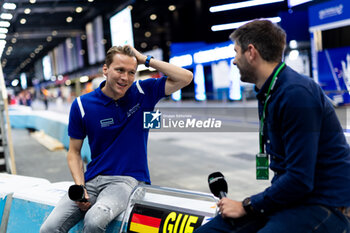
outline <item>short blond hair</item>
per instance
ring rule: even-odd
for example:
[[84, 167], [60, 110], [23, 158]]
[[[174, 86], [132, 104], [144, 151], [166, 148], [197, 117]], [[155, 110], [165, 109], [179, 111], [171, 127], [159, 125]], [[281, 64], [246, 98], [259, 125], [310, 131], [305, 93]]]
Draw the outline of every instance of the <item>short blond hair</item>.
[[105, 64], [106, 64], [108, 68], [113, 61], [114, 56], [117, 54], [123, 54], [132, 57], [136, 57], [135, 54], [132, 49], [128, 46], [124, 45], [125, 46], [114, 46], [110, 48], [107, 52], [105, 60]]

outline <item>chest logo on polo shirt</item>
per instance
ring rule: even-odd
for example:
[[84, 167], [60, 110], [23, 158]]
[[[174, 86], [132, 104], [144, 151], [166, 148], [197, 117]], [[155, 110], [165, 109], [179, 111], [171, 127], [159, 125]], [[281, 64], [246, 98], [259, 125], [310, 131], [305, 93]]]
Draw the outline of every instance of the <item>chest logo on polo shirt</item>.
[[106, 127], [107, 127], [114, 124], [114, 122], [113, 118], [109, 118], [101, 120], [100, 119], [101, 128]]

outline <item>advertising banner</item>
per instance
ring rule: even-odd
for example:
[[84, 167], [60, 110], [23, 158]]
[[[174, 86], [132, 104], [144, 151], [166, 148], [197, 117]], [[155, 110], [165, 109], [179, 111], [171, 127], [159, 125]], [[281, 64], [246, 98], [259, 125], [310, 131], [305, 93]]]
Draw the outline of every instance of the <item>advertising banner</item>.
[[309, 26], [312, 27], [316, 26], [321, 25], [347, 20], [350, 18], [350, 1], [346, 0], [333, 0], [324, 3], [312, 6], [309, 9]]
[[318, 52], [318, 80], [320, 85], [326, 93], [336, 104], [349, 103], [350, 101], [349, 93], [350, 91], [350, 47], [340, 47], [342, 48], [328, 49]]

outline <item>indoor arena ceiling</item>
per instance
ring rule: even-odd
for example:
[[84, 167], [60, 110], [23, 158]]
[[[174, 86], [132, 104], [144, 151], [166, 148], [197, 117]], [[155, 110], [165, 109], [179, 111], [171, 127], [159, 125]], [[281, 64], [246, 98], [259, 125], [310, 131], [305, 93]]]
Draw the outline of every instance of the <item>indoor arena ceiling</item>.
[[[288, 11], [287, 0], [267, 5], [227, 11], [220, 13], [209, 13], [209, 7], [226, 3], [243, 2], [242, 0], [141, 0], [1, 0], [0, 5], [0, 36], [6, 34], [6, 43], [1, 58], [1, 63], [7, 84], [23, 72], [27, 72], [29, 76], [34, 74], [34, 63], [67, 38], [78, 35], [84, 35], [86, 25], [99, 15], [103, 15], [103, 24], [106, 36], [105, 41], [107, 49], [111, 45], [109, 32], [109, 18], [123, 8], [132, 6], [132, 16], [135, 47], [141, 51], [146, 51], [161, 47], [165, 53], [165, 59], [169, 58], [169, 45], [174, 42], [202, 41], [209, 42], [218, 42], [227, 41], [230, 31], [213, 32], [210, 27], [216, 24], [229, 23], [248, 20], [255, 18], [278, 16], [279, 11]], [[314, 0], [318, 2], [323, 0]]]

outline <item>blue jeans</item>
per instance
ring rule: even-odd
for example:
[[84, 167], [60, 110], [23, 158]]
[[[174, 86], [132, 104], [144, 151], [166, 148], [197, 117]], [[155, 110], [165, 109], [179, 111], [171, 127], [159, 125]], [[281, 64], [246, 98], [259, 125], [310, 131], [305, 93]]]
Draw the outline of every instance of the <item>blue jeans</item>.
[[212, 220], [195, 231], [194, 233], [271, 233], [308, 233], [312, 232], [317, 233], [350, 233], [350, 224], [349, 219], [336, 209], [328, 208], [318, 205], [306, 205], [286, 209], [275, 213], [269, 216], [257, 218], [247, 216], [237, 219], [225, 219], [218, 215]]
[[89, 200], [92, 205], [90, 209], [85, 212], [80, 210], [74, 201], [71, 201], [67, 194], [63, 197], [54, 209], [41, 227], [40, 233], [65, 233], [83, 218], [84, 218], [84, 232], [90, 233], [92, 232], [96, 233], [105, 232], [109, 223], [123, 211], [126, 209], [127, 203], [130, 195], [133, 189], [139, 183], [136, 179], [126, 176], [98, 176], [93, 179], [85, 183], [90, 198]]

